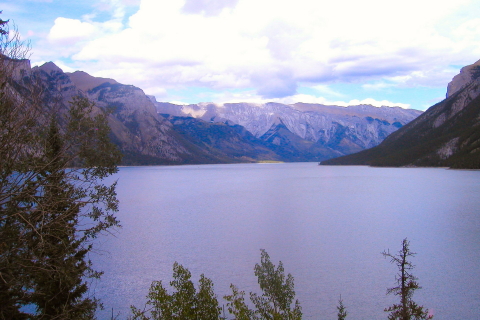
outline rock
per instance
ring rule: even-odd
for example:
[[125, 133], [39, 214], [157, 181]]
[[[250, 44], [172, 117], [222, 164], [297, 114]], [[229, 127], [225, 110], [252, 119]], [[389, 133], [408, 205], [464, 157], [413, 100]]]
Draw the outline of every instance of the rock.
[[454, 77], [447, 87], [447, 92], [446, 96], [447, 98], [457, 92], [468, 84], [472, 81], [480, 77], [480, 59], [478, 61], [471, 65], [466, 66], [461, 69], [459, 74]]

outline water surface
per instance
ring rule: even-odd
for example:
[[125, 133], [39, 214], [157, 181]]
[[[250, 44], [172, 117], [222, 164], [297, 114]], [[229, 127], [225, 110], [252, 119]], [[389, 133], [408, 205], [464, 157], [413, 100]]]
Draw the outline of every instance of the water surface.
[[99, 313], [99, 318], [109, 318], [112, 310], [123, 319], [127, 317], [131, 303], [142, 308], [152, 280], [162, 280], [167, 284], [171, 280], [173, 263], [177, 261], [191, 271], [196, 284], [201, 273], [212, 279], [219, 297], [229, 293], [230, 282], [246, 292], [259, 290], [253, 271], [254, 265], [260, 261], [260, 248], [266, 249], [275, 265], [280, 259], [295, 279], [295, 290], [302, 306], [305, 319], [336, 319], [336, 308], [340, 294], [351, 319], [387, 319], [383, 309], [397, 300], [385, 295], [387, 287], [395, 286], [396, 268], [379, 254], [385, 250], [398, 251], [405, 236], [411, 241], [411, 249], [418, 254], [413, 261], [416, 266], [413, 272], [423, 289], [417, 291], [413, 300], [430, 309], [438, 320], [480, 319], [480, 171], [468, 171], [416, 168], [384, 168], [329, 166], [319, 166], [315, 163], [290, 163], [286, 164], [248, 164], [151, 167], [124, 167], [115, 177], [118, 181], [118, 197], [121, 202], [118, 216], [123, 226], [114, 236], [103, 237], [97, 244], [97, 253], [91, 256], [97, 269], [106, 271], [102, 279], [94, 284], [95, 294], [103, 300], [106, 310]]

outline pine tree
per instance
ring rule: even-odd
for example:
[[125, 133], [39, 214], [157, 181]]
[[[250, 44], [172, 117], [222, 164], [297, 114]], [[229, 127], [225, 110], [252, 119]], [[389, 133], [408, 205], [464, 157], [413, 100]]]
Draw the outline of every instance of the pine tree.
[[36, 228], [37, 232], [32, 232], [33, 237], [32, 242], [35, 253], [35, 258], [32, 267], [35, 271], [32, 281], [33, 292], [31, 301], [36, 305], [39, 318], [54, 318], [59, 316], [73, 319], [92, 318], [97, 304], [96, 299], [82, 298], [88, 288], [83, 278], [89, 269], [89, 264], [86, 258], [89, 248], [84, 246], [81, 239], [76, 238], [76, 233], [81, 206], [75, 201], [81, 201], [76, 194], [75, 186], [68, 182], [65, 166], [64, 146], [56, 118], [52, 117], [47, 134], [45, 157], [46, 164], [41, 176], [45, 181], [42, 198], [37, 207], [35, 213], [38, 217]]
[[337, 307], [338, 312], [337, 315], [337, 319], [340, 320], [345, 320], [347, 316], [348, 313], [347, 313], [346, 309], [343, 304], [343, 300], [342, 299], [340, 295], [339, 304]]
[[396, 276], [397, 286], [388, 289], [386, 294], [393, 294], [400, 297], [400, 304], [395, 304], [385, 309], [385, 312], [390, 312], [388, 319], [391, 320], [409, 320], [413, 319], [417, 320], [426, 319], [431, 319], [434, 317], [428, 314], [428, 309], [425, 309], [412, 300], [413, 295], [415, 290], [421, 289], [417, 280], [418, 280], [410, 271], [415, 267], [409, 260], [409, 258], [417, 255], [409, 250], [409, 241], [405, 238], [402, 243], [402, 248], [396, 256], [387, 251], [382, 252], [382, 255], [386, 258], [390, 258], [392, 263], [398, 267], [399, 272]]
[[[6, 30], [8, 22], [8, 21], [9, 20], [5, 21], [1, 19], [0, 20], [0, 34], [3, 35], [7, 35], [8, 33], [8, 31]], [[2, 12], [4, 11], [0, 11], [0, 14], [4, 13]]]
[[[97, 108], [84, 97], [74, 97], [69, 106], [61, 105], [55, 108], [48, 104], [44, 93], [48, 91], [38, 85], [33, 76], [24, 75], [19, 79], [17, 69], [21, 60], [25, 58], [28, 47], [21, 42], [18, 33], [9, 29], [6, 21], [0, 20], [0, 35], [0, 302], [0, 319], [84, 319], [93, 318], [98, 302], [93, 298], [86, 297], [88, 286], [86, 280], [100, 276], [93, 268], [86, 255], [92, 248], [92, 239], [108, 229], [119, 225], [114, 215], [118, 207], [115, 191], [115, 183], [106, 186], [102, 180], [117, 171], [120, 154], [109, 138], [108, 113]], [[22, 306], [34, 306], [37, 312], [31, 313]]]

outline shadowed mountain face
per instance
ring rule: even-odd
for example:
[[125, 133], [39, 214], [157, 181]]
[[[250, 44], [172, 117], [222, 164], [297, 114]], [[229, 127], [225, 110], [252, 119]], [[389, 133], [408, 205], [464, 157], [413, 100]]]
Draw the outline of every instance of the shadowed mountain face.
[[457, 168], [480, 168], [480, 61], [472, 65], [462, 68], [460, 74], [454, 77], [448, 86], [447, 98], [441, 102], [429, 108], [426, 112], [410, 123], [391, 135], [377, 147], [347, 156], [321, 162], [327, 165], [362, 165], [385, 166], [443, 166]]

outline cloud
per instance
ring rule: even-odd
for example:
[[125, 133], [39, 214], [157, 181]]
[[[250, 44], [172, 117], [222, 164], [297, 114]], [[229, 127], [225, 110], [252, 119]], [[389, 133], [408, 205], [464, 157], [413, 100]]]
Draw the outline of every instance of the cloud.
[[[480, 24], [475, 17], [466, 19], [462, 14], [469, 11], [474, 2], [467, 0], [450, 1], [439, 6], [435, 0], [407, 0], [396, 3], [374, 0], [357, 1], [345, 0], [326, 3], [310, 0], [299, 0], [295, 2], [266, 0], [172, 0], [166, 1], [142, 0], [137, 11], [128, 17], [126, 7], [132, 0], [104, 0], [98, 8], [110, 13], [110, 20], [98, 21], [100, 14], [87, 15], [78, 19], [57, 18], [48, 37], [52, 44], [59, 44], [56, 50], [69, 58], [76, 68], [87, 68], [86, 72], [115, 78], [119, 81], [134, 84], [140, 87], [161, 87], [167, 90], [181, 86], [193, 86], [221, 90], [252, 90], [262, 98], [284, 98], [295, 95], [299, 87], [318, 87], [317, 91], [327, 96], [341, 98], [337, 92], [328, 92], [329, 84], [341, 82], [364, 83], [364, 89], [380, 91], [400, 87], [429, 86], [444, 86], [458, 70], [444, 67], [453, 64], [463, 65], [476, 61], [480, 55], [480, 41], [477, 31]], [[450, 29], [441, 28], [443, 21], [448, 21]], [[72, 44], [72, 48], [65, 48], [66, 44]]]
[[234, 8], [239, 0], [185, 0], [185, 4], [182, 8], [182, 12], [186, 13], [201, 14], [209, 16], [217, 15], [227, 8]]
[[[230, 103], [238, 103], [243, 102], [261, 104], [272, 102], [287, 104], [294, 104], [299, 102], [316, 104], [341, 106], [345, 107], [350, 106], [366, 104], [378, 107], [386, 106], [391, 107], [399, 107], [407, 109], [410, 108], [410, 104], [394, 102], [387, 100], [377, 100], [373, 98], [367, 98], [362, 100], [354, 99], [349, 101], [325, 99], [325, 97], [306, 94], [295, 94], [290, 96], [273, 98], [266, 98], [261, 96], [253, 90], [243, 90], [245, 91], [231, 92], [224, 92], [208, 94], [204, 94], [202, 102], [213, 102], [221, 104]], [[188, 104], [193, 102], [182, 102], [182, 104]], [[175, 98], [167, 100], [170, 101], [175, 100]]]
[[312, 95], [299, 94], [284, 98], [278, 98], [271, 101], [274, 102], [289, 104], [293, 104], [298, 102], [309, 103], [321, 104], [326, 105], [333, 105], [347, 107], [347, 106], [362, 105], [371, 105], [377, 107], [387, 106], [390, 107], [399, 107], [407, 109], [410, 108], [410, 104], [401, 103], [397, 103], [386, 100], [378, 100], [371, 98], [361, 100], [355, 99], [348, 101], [334, 101], [327, 99], [323, 97], [312, 96]]
[[91, 23], [85, 22], [75, 19], [69, 19], [60, 17], [56, 19], [53, 27], [52, 27], [48, 36], [49, 41], [55, 43], [59, 43], [63, 45], [71, 45], [89, 38], [93, 35], [96, 29]]
[[295, 95], [297, 88], [297, 82], [293, 79], [293, 75], [291, 71], [287, 70], [280, 70], [265, 74], [257, 74], [253, 80], [254, 85], [258, 88], [257, 92], [261, 97], [266, 98], [280, 98]]

